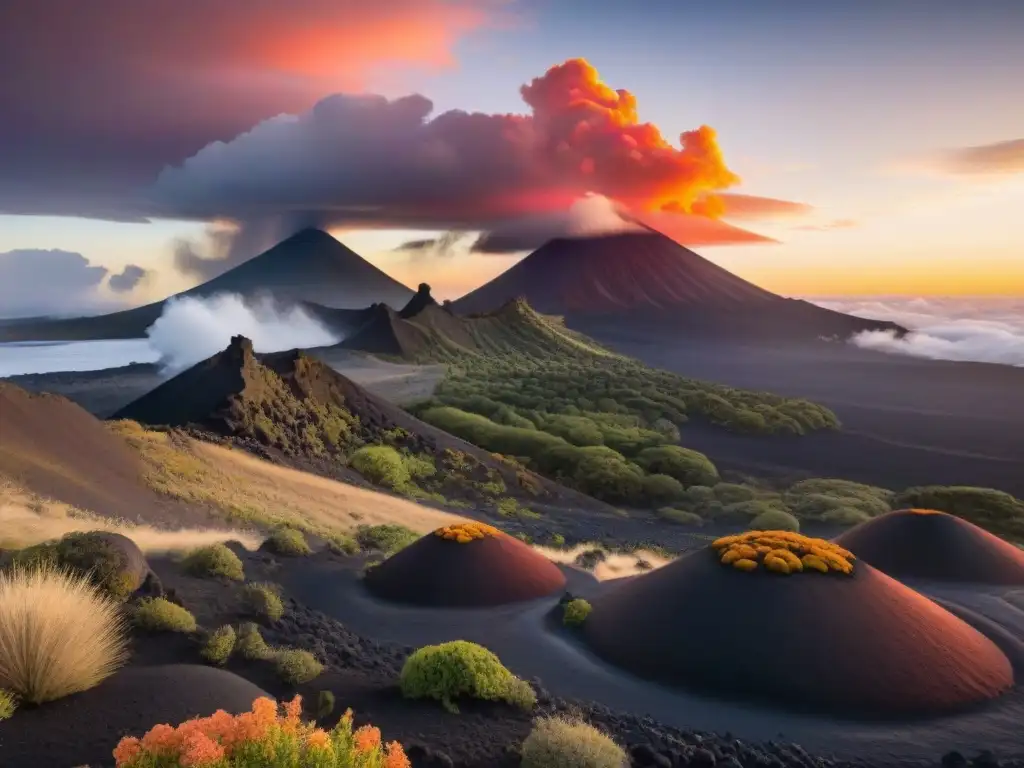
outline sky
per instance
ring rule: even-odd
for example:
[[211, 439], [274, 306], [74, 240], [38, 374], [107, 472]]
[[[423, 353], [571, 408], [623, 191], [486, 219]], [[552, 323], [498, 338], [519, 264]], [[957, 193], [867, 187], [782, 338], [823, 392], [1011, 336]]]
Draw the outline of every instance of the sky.
[[208, 278], [305, 225], [322, 226], [406, 285], [429, 281], [438, 297], [455, 298], [511, 266], [580, 195], [595, 191], [737, 274], [787, 296], [1024, 294], [1024, 101], [1019, 95], [1024, 63], [1024, 4], [1014, 0], [834, 0], [828, 3], [793, 0], [638, 0], [634, 3], [573, 0], [397, 0], [376, 4], [346, 0], [233, 0], [187, 5], [169, 0], [8, 0], [0, 6], [0, 69], [18, 74], [0, 86], [0, 316], [80, 307], [90, 311], [155, 300]]

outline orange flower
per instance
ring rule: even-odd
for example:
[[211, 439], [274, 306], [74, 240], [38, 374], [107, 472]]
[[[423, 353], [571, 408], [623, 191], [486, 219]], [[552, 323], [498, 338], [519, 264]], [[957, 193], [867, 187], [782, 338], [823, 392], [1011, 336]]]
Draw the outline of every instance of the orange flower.
[[153, 727], [143, 737], [141, 741], [141, 748], [147, 752], [159, 754], [166, 754], [174, 752], [180, 744], [176, 730], [168, 724], [158, 724]]
[[285, 731], [291, 733], [295, 733], [302, 722], [300, 720], [302, 711], [301, 704], [302, 699], [300, 695], [296, 694], [293, 699], [284, 705], [285, 713], [285, 718], [282, 725]]
[[233, 733], [235, 729], [235, 718], [224, 710], [217, 710], [214, 714], [202, 721], [203, 725], [202, 731], [213, 740], [222, 741]]
[[381, 733], [379, 728], [368, 725], [358, 728], [354, 733], [355, 748], [357, 752], [369, 752], [381, 745]]
[[252, 713], [259, 724], [264, 725], [268, 725], [277, 720], [278, 708], [275, 701], [267, 697], [260, 697], [253, 702], [252, 709]]
[[316, 749], [328, 749], [331, 745], [329, 733], [321, 729], [317, 728], [307, 734], [305, 743], [307, 748], [311, 750]]
[[139, 739], [135, 737], [124, 737], [119, 742], [113, 752], [117, 767], [122, 768], [129, 765], [138, 757], [142, 750], [141, 743]]
[[385, 758], [383, 768], [411, 768], [411, 763], [406, 755], [402, 746], [397, 742], [389, 742], [385, 748]]
[[224, 759], [225, 752], [223, 748], [201, 732], [197, 731], [187, 736], [183, 743], [183, 749], [180, 759], [180, 765], [184, 768], [198, 768], [216, 763]]

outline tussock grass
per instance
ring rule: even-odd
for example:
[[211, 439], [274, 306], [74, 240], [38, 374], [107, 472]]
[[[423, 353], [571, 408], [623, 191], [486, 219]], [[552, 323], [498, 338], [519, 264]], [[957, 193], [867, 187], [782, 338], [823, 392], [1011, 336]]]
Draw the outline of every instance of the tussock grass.
[[244, 579], [244, 569], [240, 558], [223, 544], [214, 544], [193, 550], [184, 558], [183, 565], [186, 571], [194, 576], [207, 577], [223, 577], [233, 580], [240, 581]]
[[115, 672], [127, 659], [126, 626], [117, 603], [101, 594], [85, 577], [52, 567], [26, 569], [17, 567], [0, 573], [0, 687], [31, 703], [41, 703], [90, 689]]
[[228, 541], [238, 541], [248, 549], [256, 550], [263, 538], [247, 530], [193, 529], [169, 530], [102, 517], [81, 509], [32, 493], [10, 480], [0, 477], [0, 547], [7, 549], [20, 549], [56, 539], [73, 532], [103, 531], [120, 533], [133, 540], [145, 554], [157, 554], [186, 552], [195, 548]]
[[0, 721], [8, 719], [12, 717], [17, 708], [17, 699], [13, 694], [8, 691], [0, 689]]
[[243, 592], [243, 600], [246, 610], [256, 616], [276, 622], [284, 615], [284, 605], [280, 593], [280, 588], [276, 585], [270, 583], [262, 582], [245, 585]]
[[272, 658], [276, 672], [285, 682], [295, 685], [309, 682], [321, 674], [324, 668], [312, 653], [299, 649], [281, 649], [274, 652]]
[[605, 734], [585, 722], [557, 717], [539, 718], [522, 746], [522, 768], [625, 768], [629, 763], [626, 753]]

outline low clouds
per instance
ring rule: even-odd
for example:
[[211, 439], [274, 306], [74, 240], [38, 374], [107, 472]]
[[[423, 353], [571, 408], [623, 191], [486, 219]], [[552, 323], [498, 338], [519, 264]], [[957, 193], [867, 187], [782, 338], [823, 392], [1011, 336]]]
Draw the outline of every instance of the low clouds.
[[[71, 315], [117, 307], [116, 303], [104, 298], [101, 289], [109, 271], [105, 267], [92, 265], [82, 254], [61, 250], [21, 249], [0, 253], [0, 316], [9, 318], [50, 314]], [[111, 285], [113, 290], [130, 291], [146, 272], [136, 265], [128, 265], [121, 274], [111, 277], [111, 282], [117, 279], [118, 289]]]
[[0, 213], [84, 215], [119, 220], [137, 220], [153, 214], [138, 195], [166, 164], [177, 164], [212, 141], [229, 140], [264, 119], [283, 112], [301, 113], [327, 92], [364, 89], [378, 65], [435, 68], [452, 65], [451, 48], [466, 32], [492, 22], [502, 5], [496, 0], [389, 0], [384, 4], [353, 0], [327, 0], [182, 2], [178, 0], [4, 0], [0, 5], [0, 71], [18, 76], [0, 78], [0, 168]]
[[874, 319], [894, 321], [913, 331], [902, 339], [888, 332], [863, 332], [850, 340], [858, 346], [894, 354], [901, 354], [931, 359], [996, 363], [1024, 367], [1024, 299], [983, 298], [914, 298], [916, 299], [834, 300], [819, 303], [832, 309]]
[[110, 276], [108, 280], [108, 285], [111, 290], [118, 293], [125, 293], [134, 290], [150, 272], [136, 265], [127, 265], [121, 272]]
[[950, 175], [965, 176], [999, 176], [1024, 173], [1024, 139], [1016, 139], [984, 145], [965, 147], [947, 151], [937, 158], [936, 163], [937, 169]]

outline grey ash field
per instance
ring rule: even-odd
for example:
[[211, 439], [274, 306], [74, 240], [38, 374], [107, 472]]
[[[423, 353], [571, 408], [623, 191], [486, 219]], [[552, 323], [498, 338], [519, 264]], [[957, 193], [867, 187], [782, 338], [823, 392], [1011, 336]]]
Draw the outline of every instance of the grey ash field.
[[[425, 286], [367, 307], [327, 306], [321, 280], [315, 296], [289, 296], [346, 337], [338, 347], [260, 354], [241, 336], [220, 353], [169, 379], [153, 367], [23, 377], [0, 385], [0, 616], [0, 633], [14, 644], [41, 601], [16, 601], [31, 588], [66, 595], [68, 573], [82, 594], [96, 600], [130, 653], [98, 672], [40, 698], [0, 653], [0, 687], [15, 695], [0, 704], [0, 766], [111, 766], [119, 740], [217, 711], [244, 712], [258, 695], [304, 696], [303, 717], [334, 729], [346, 707], [404, 747], [412, 766], [829, 768], [1024, 765], [1024, 529], [1022, 415], [1005, 395], [1021, 384], [1018, 370], [896, 360], [863, 353], [817, 336], [879, 326], [762, 292], [657, 236], [643, 235], [624, 276], [615, 241], [554, 242], [456, 305], [438, 305]], [[146, 318], [136, 315], [5, 327], [5, 333], [125, 335]], [[246, 281], [284, 253], [327, 254], [334, 246], [308, 231], [251, 262]], [[49, 631], [72, 633], [88, 602], [77, 599]], [[529, 762], [542, 742], [560, 762]], [[56, 670], [53, 658], [37, 652], [34, 663]]]

